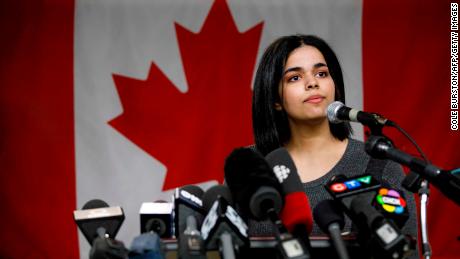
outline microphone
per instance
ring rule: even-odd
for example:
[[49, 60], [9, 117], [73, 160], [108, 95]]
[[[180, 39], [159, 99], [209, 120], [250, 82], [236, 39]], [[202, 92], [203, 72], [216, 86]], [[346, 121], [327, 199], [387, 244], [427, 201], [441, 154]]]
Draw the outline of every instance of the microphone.
[[[237, 148], [230, 153], [225, 162], [224, 169], [226, 183], [231, 191], [236, 204], [238, 204], [242, 215], [246, 216], [250, 216], [258, 220], [262, 220], [268, 218], [268, 210], [273, 209], [277, 215], [281, 210], [283, 200], [280, 195], [281, 191], [281, 186], [279, 182], [273, 174], [268, 164], [262, 155], [255, 151], [248, 148]], [[253, 196], [258, 190], [260, 195]], [[255, 198], [265, 198], [258, 200]], [[254, 196], [254, 200], [250, 199]]]
[[[225, 165], [225, 179], [235, 199], [240, 206], [249, 215], [258, 220], [269, 219], [276, 229], [275, 236], [277, 240], [277, 246], [283, 258], [311, 258], [308, 249], [309, 243], [301, 242], [290, 234], [281, 220], [278, 215], [281, 210], [282, 202], [282, 187], [269, 165], [262, 155], [255, 151], [247, 148], [240, 148], [234, 150], [227, 159]], [[290, 223], [295, 221], [297, 215], [288, 215], [288, 212], [286, 218]]]
[[273, 151], [266, 156], [266, 160], [273, 170], [281, 185], [281, 187], [285, 200], [284, 208], [281, 212], [281, 218], [289, 231], [293, 231], [297, 226], [302, 225], [307, 231], [307, 236], [311, 232], [313, 223], [312, 215], [308, 199], [299, 176], [295, 165], [289, 153], [285, 148], [281, 147]]
[[73, 213], [75, 222], [87, 240], [89, 244], [93, 244], [94, 239], [99, 236], [98, 229], [102, 227], [108, 237], [113, 238], [115, 237], [123, 222], [125, 217], [122, 208], [118, 206], [116, 207], [111, 207], [105, 202], [98, 199], [94, 199], [89, 201], [83, 206], [81, 210], [75, 210]]
[[197, 226], [202, 225], [204, 211], [202, 198], [204, 193], [200, 187], [192, 185], [188, 185], [181, 188], [177, 188], [175, 194], [175, 209], [176, 235], [179, 244], [178, 255], [179, 258], [206, 258], [202, 238]]
[[442, 170], [434, 165], [410, 155], [396, 148], [393, 148], [391, 144], [384, 138], [380, 136], [370, 136], [365, 144], [365, 150], [370, 156], [381, 159], [388, 159], [409, 167], [414, 172], [426, 179], [440, 190], [445, 196], [460, 206], [460, 176], [456, 175], [454, 171], [450, 171]]
[[296, 237], [300, 238], [307, 248], [311, 250], [309, 237], [313, 224], [312, 214], [309, 202], [296, 168], [295, 164], [287, 150], [285, 148], [281, 147], [269, 153], [265, 158], [279, 181], [284, 195], [284, 206], [281, 212], [281, 218], [287, 229]]
[[125, 217], [121, 207], [111, 207], [104, 201], [97, 199], [89, 200], [80, 210], [74, 210], [74, 220], [78, 227], [92, 247], [89, 254], [89, 258], [93, 259], [112, 258], [116, 259], [120, 258], [128, 258], [128, 251], [122, 242], [114, 239]]
[[146, 202], [142, 203], [140, 210], [140, 232], [143, 233], [154, 232], [162, 238], [172, 238], [172, 221], [173, 207], [173, 203], [163, 202], [158, 201], [156, 202]]
[[400, 229], [404, 226], [407, 221], [409, 217], [407, 206], [407, 202], [404, 196], [403, 192], [385, 186], [378, 189], [375, 198], [372, 203], [373, 207], [377, 209], [384, 217], [391, 219]]
[[369, 174], [365, 174], [351, 178], [347, 178], [342, 175], [333, 177], [325, 187], [336, 201], [339, 202], [346, 213], [359, 229], [358, 236], [364, 247], [369, 248], [375, 258], [405, 258], [413, 252], [413, 242], [407, 236], [403, 234], [398, 226], [390, 219], [388, 219], [373, 206], [374, 202], [377, 198], [377, 190], [381, 189], [381, 184]]
[[341, 231], [345, 225], [344, 218], [342, 211], [338, 209], [334, 201], [330, 200], [323, 200], [314, 208], [313, 215], [314, 219], [320, 228], [323, 232], [328, 233], [336, 250], [338, 256], [342, 259], [346, 259], [350, 258], [343, 239], [342, 240]]
[[393, 122], [376, 113], [370, 113], [357, 110], [346, 106], [340, 101], [336, 101], [328, 105], [327, 112], [327, 116], [330, 123], [336, 124], [347, 121], [358, 122], [364, 125], [369, 126], [373, 126], [378, 125], [383, 126], [387, 125], [388, 126], [394, 126]]
[[204, 212], [203, 207], [202, 197], [204, 192], [200, 187], [192, 185], [188, 185], [180, 188], [176, 188], [174, 195], [174, 220], [175, 236], [178, 237], [185, 231], [186, 227], [186, 219], [190, 214], [196, 217], [200, 225]]
[[201, 228], [201, 232], [205, 245], [207, 249], [215, 249], [219, 248], [224, 259], [230, 259], [235, 258], [235, 249], [238, 253], [240, 247], [249, 246], [248, 227], [246, 224], [231, 205], [232, 202], [230, 190], [225, 186], [221, 185], [211, 187], [205, 194], [203, 198], [204, 208], [208, 211]]

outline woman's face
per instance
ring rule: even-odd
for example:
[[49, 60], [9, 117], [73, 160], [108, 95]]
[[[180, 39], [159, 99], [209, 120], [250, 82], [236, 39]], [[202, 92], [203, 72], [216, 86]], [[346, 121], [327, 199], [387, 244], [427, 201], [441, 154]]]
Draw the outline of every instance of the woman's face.
[[313, 123], [321, 121], [325, 119], [327, 106], [334, 101], [334, 94], [335, 86], [322, 53], [313, 46], [304, 45], [291, 52], [287, 59], [283, 74], [279, 88], [279, 94], [283, 104], [275, 103], [275, 109], [279, 110], [284, 109], [290, 120], [309, 122]]

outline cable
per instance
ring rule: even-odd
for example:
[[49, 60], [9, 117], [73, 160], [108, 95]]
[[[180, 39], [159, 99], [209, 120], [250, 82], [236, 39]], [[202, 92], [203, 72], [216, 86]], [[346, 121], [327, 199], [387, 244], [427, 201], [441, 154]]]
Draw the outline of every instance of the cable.
[[[431, 246], [428, 239], [427, 220], [427, 209], [429, 193], [429, 182], [424, 178], [420, 184], [419, 192], [418, 192], [420, 199], [420, 223], [422, 238], [422, 249], [423, 255], [426, 259], [430, 259], [432, 254]], [[389, 121], [389, 125], [395, 128], [405, 136], [415, 147], [425, 162], [429, 162], [427, 157], [422, 150], [411, 136], [401, 127], [396, 123], [392, 121]]]
[[395, 128], [401, 132], [415, 147], [423, 159], [427, 162], [429, 162], [429, 161], [424, 153], [412, 137], [402, 128], [396, 123], [392, 121], [389, 124], [389, 126], [391, 126]]

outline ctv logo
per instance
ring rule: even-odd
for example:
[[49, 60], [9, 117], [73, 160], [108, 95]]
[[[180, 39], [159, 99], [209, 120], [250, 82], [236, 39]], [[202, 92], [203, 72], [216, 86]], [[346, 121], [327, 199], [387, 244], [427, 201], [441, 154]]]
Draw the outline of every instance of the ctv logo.
[[344, 183], [335, 183], [330, 186], [330, 190], [334, 192], [335, 193], [340, 193], [348, 190], [352, 190], [357, 189], [364, 185], [369, 185], [371, 181], [371, 176], [365, 176], [360, 178], [359, 178], [343, 182]]
[[400, 214], [404, 212], [404, 208], [406, 207], [406, 202], [401, 196], [398, 191], [390, 189], [385, 188], [381, 188], [379, 191], [377, 197], [376, 195], [376, 200], [379, 205], [386, 211], [390, 213]]

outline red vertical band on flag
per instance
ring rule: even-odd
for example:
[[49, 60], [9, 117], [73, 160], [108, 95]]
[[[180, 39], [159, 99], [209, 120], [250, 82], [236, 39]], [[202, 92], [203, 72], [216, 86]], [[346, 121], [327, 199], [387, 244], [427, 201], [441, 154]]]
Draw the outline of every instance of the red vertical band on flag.
[[78, 258], [77, 230], [73, 222], [72, 213], [76, 206], [73, 94], [73, 42], [74, 0], [36, 1], [2, 1], [0, 8], [0, 56], [0, 162], [1, 166], [0, 185], [1, 218], [0, 223], [0, 258]]
[[[364, 109], [382, 114], [399, 124], [414, 138], [434, 164], [446, 169], [460, 166], [460, 154], [458, 150], [460, 143], [460, 132], [450, 131], [450, 1], [395, 1], [371, 1], [365, 0], [363, 10], [363, 65]], [[428, 213], [429, 235], [434, 258], [454, 258], [460, 250], [460, 243], [457, 238], [460, 234], [459, 207], [442, 195], [437, 189], [432, 186]], [[387, 135], [394, 140], [399, 148], [415, 154], [415, 150], [403, 136], [390, 130]]]

